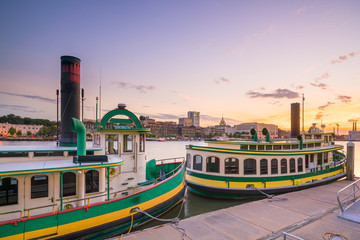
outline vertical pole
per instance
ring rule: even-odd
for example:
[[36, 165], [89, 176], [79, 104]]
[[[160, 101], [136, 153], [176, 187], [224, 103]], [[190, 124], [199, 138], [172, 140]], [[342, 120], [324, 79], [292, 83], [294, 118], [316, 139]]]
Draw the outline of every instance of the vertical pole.
[[84, 94], [84, 90], [82, 87], [81, 91], [81, 95], [82, 109], [82, 115], [81, 113], [82, 117], [82, 123], [84, 120], [84, 99], [85, 101]]
[[302, 132], [305, 133], [304, 128], [304, 100], [305, 102], [304, 93], [302, 96]]
[[60, 210], [63, 211], [63, 172], [60, 172]]
[[355, 159], [354, 152], [354, 143], [350, 141], [349, 141], [347, 145], [347, 153], [346, 170], [346, 179], [352, 181], [354, 181], [354, 157]]
[[[57, 135], [57, 140], [59, 140], [59, 89], [56, 90], [57, 100], [57, 117], [56, 130], [57, 134], [56, 137]], [[58, 145], [59, 143], [57, 142], [56, 144]]]
[[107, 167], [107, 201], [111, 200], [110, 199], [110, 167]]
[[96, 97], [96, 118], [95, 125], [95, 129], [97, 129], [98, 115], [98, 97]]

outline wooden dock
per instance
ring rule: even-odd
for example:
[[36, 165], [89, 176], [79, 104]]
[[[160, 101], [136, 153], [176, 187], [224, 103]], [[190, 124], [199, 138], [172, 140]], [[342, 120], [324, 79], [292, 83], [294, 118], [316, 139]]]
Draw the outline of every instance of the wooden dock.
[[[282, 232], [286, 232], [303, 239], [310, 240], [323, 239], [323, 233], [330, 232], [340, 234], [349, 240], [353, 240], [360, 239], [360, 224], [337, 217], [340, 211], [337, 201], [337, 192], [352, 182], [344, 180], [340, 180], [330, 184], [305, 190], [280, 195], [271, 200], [267, 199], [260, 200], [191, 217], [180, 221], [179, 226], [186, 231], [186, 239], [200, 240], [221, 239], [284, 239]], [[148, 240], [171, 239], [182, 239], [182, 233], [175, 229], [172, 224], [166, 224], [131, 233], [123, 236], [122, 240]], [[286, 239], [295, 239], [289, 237]]]

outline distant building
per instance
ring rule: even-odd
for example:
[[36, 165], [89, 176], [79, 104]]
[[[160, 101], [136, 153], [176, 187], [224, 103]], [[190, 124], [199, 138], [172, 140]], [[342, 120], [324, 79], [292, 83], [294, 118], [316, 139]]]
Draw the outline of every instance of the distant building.
[[31, 132], [32, 135], [34, 135], [44, 126], [42, 125], [34, 125], [16, 124], [4, 123], [0, 123], [0, 134], [4, 136], [8, 136], [9, 134], [9, 129], [12, 127], [16, 129], [16, 132], [21, 131], [23, 137], [27, 135], [27, 132]]
[[250, 132], [253, 127], [257, 132], [258, 136], [262, 136], [265, 137], [262, 134], [262, 129], [266, 127], [269, 132], [271, 137], [273, 137], [277, 138], [278, 136], [278, 126], [273, 124], [269, 124], [259, 123], [254, 122], [252, 123], [244, 123], [237, 125], [233, 126], [235, 127], [237, 132], [241, 133], [244, 136], [251, 136], [251, 134]]
[[179, 118], [179, 126], [183, 126], [188, 127], [192, 126], [192, 119], [190, 118]]
[[200, 112], [190, 111], [188, 113], [188, 119], [189, 117], [192, 121], [192, 126], [199, 127], [200, 125]]

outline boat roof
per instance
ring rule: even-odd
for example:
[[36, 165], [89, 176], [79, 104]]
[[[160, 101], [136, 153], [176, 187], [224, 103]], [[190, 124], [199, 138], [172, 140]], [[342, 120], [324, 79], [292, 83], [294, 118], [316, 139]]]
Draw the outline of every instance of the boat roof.
[[[0, 152], [47, 152], [66, 151], [77, 151], [77, 147], [57, 146], [47, 144], [49, 145], [0, 145]], [[86, 150], [89, 151], [99, 151], [103, 150], [99, 147], [93, 146], [86, 146]]]
[[123, 159], [117, 156], [112, 155], [108, 155], [108, 161], [106, 162], [77, 163], [74, 163], [72, 159], [51, 160], [37, 161], [15, 162], [0, 163], [0, 177], [16, 176], [17, 175], [41, 174], [57, 172], [80, 171], [94, 169], [112, 167], [122, 165], [124, 161]]

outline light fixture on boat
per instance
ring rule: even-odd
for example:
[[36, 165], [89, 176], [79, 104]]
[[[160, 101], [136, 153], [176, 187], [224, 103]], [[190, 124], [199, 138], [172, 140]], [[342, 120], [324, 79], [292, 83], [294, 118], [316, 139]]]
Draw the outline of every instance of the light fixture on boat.
[[126, 108], [126, 104], [122, 103], [119, 103], [118, 105], [118, 109], [125, 109]]

